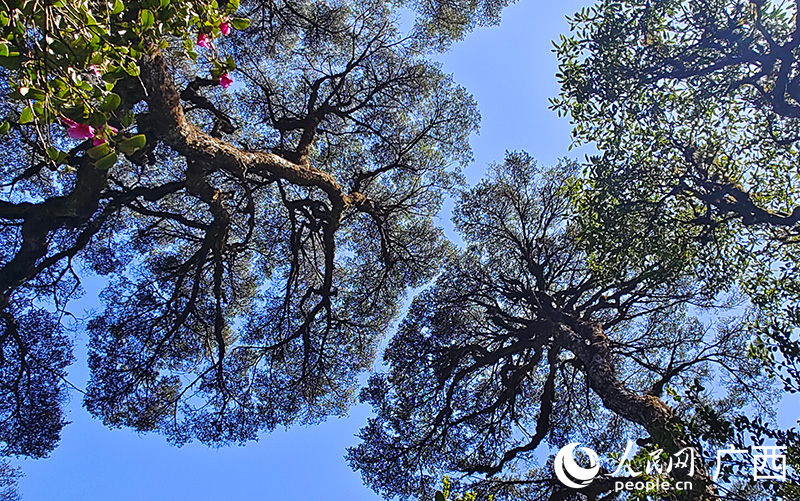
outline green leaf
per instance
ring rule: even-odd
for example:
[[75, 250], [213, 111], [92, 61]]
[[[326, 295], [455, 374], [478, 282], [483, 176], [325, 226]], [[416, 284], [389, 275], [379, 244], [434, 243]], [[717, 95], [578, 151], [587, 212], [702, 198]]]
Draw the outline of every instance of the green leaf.
[[48, 157], [51, 161], [55, 162], [59, 159], [60, 155], [61, 152], [56, 148], [52, 146], [47, 146], [46, 151]]
[[89, 119], [89, 123], [92, 127], [99, 128], [103, 126], [103, 125], [107, 123], [107, 117], [104, 113], [98, 112], [92, 112], [88, 118]]
[[22, 124], [26, 124], [32, 121], [34, 117], [34, 114], [32, 109], [30, 106], [26, 106], [22, 112], [20, 116], [19, 123]]
[[84, 119], [84, 114], [86, 111], [85, 106], [81, 104], [82, 105], [69, 106], [63, 107], [61, 110], [64, 115], [68, 118], [73, 120], [80, 121]]
[[134, 62], [130, 62], [124, 66], [124, 68], [127, 74], [131, 76], [138, 76], [140, 72], [138, 65]]
[[10, 123], [6, 121], [3, 121], [1, 125], [0, 123], [0, 134], [6, 134], [10, 129]]
[[62, 94], [67, 88], [66, 84], [62, 80], [58, 79], [55, 79], [48, 82], [48, 87], [51, 91], [57, 95], [61, 96]]
[[7, 44], [3, 43], [4, 44], [0, 44], [0, 57], [7, 57], [9, 53], [8, 46]]
[[116, 164], [118, 157], [116, 153], [111, 153], [101, 158], [95, 162], [95, 167], [99, 170], [108, 170]]
[[116, 69], [106, 73], [102, 77], [103, 80], [108, 82], [113, 83], [120, 79], [125, 78], [129, 74], [122, 68], [116, 68]]
[[6, 68], [13, 70], [19, 69], [21, 66], [20, 55], [18, 51], [14, 51], [9, 53], [9, 57], [0, 57], [0, 65]]
[[105, 96], [100, 106], [100, 110], [106, 112], [113, 111], [118, 108], [121, 103], [121, 99], [120, 96], [114, 93], [112, 93]]
[[49, 46], [52, 53], [56, 54], [65, 55], [70, 54], [70, 49], [67, 45], [62, 42], [58, 40], [54, 40]]
[[250, 21], [249, 19], [241, 18], [232, 18], [230, 22], [233, 27], [237, 30], [243, 30], [249, 27], [250, 25]]
[[239, 9], [240, 1], [238, 0], [229, 0], [227, 6], [227, 10], [230, 12], [234, 12]]
[[146, 143], [146, 139], [145, 135], [138, 134], [117, 144], [117, 149], [124, 154], [129, 155], [140, 149], [144, 147]]
[[124, 3], [120, 0], [116, 0], [113, 6], [111, 13], [112, 14], [114, 15], [119, 14], [125, 9]]
[[152, 11], [148, 9], [142, 9], [139, 14], [139, 19], [141, 27], [145, 29], [149, 28], [153, 26], [155, 22], [155, 17]]
[[46, 96], [45, 92], [39, 89], [33, 88], [28, 88], [27, 96], [26, 97], [33, 100], [41, 101], [45, 100]]
[[129, 127], [133, 122], [135, 118], [135, 113], [134, 115], [133, 111], [129, 110], [120, 117], [119, 116], [120, 121], [124, 127]]
[[440, 491], [436, 491], [435, 496], [435, 501], [446, 501], [444, 494]]
[[92, 159], [96, 160], [108, 156], [111, 152], [108, 143], [104, 143], [97, 146], [91, 148], [86, 151], [87, 155]]

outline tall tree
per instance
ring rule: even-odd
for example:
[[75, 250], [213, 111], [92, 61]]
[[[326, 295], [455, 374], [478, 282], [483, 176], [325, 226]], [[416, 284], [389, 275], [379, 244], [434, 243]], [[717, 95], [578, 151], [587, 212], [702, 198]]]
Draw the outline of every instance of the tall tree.
[[[579, 441], [597, 450], [622, 453], [627, 439], [642, 445], [639, 457], [693, 447], [699, 452], [694, 490], [687, 492], [658, 492], [652, 496], [668, 499], [741, 499], [741, 491], [729, 483], [714, 484], [707, 462], [717, 447], [724, 447], [731, 431], [721, 423], [747, 405], [757, 412], [768, 412], [777, 390], [757, 359], [748, 355], [749, 333], [727, 270], [713, 264], [715, 250], [702, 242], [695, 228], [672, 224], [670, 212], [658, 212], [644, 220], [635, 213], [604, 232], [602, 240], [593, 240], [590, 212], [576, 163], [566, 162], [543, 170], [526, 154], [512, 154], [476, 187], [463, 193], [453, 220], [468, 246], [448, 263], [433, 287], [417, 298], [384, 356], [390, 372], [372, 377], [361, 398], [373, 405], [376, 415], [361, 432], [362, 444], [349, 450], [350, 461], [377, 491], [405, 499], [429, 496], [441, 474], [458, 475], [460, 486], [507, 499], [623, 498], [629, 494], [614, 492], [614, 465], [604, 461], [601, 475], [580, 492], [565, 488], [554, 478], [551, 465], [536, 460], [537, 451]], [[673, 478], [689, 477], [689, 471], [675, 470]]]
[[[594, 206], [605, 207], [597, 230], [614, 221], [617, 212], [672, 212], [675, 224], [697, 228], [700, 239], [719, 249], [717, 263], [741, 272], [735, 280], [757, 310], [748, 323], [752, 334], [751, 355], [762, 359], [767, 370], [782, 383], [789, 404], [800, 390], [800, 366], [798, 296], [800, 209], [797, 159], [800, 136], [800, 73], [800, 19], [797, 2], [704, 0], [700, 1], [604, 1], [573, 16], [573, 34], [558, 45], [563, 92], [553, 105], [562, 113], [572, 115], [577, 140], [595, 142], [602, 154], [592, 160], [589, 177]], [[796, 468], [800, 465], [796, 430], [778, 430], [760, 423], [749, 423], [756, 437], [796, 444], [789, 458]], [[797, 487], [784, 493], [788, 499], [798, 496]]]
[[[770, 275], [768, 267], [777, 262], [796, 263], [796, 248], [800, 216], [797, 187], [798, 122], [800, 106], [798, 63], [800, 36], [796, 2], [776, 4], [768, 1], [605, 1], [578, 13], [572, 19], [573, 34], [558, 45], [563, 93], [553, 101], [555, 109], [574, 118], [576, 140], [594, 142], [603, 154], [592, 160], [591, 172], [598, 204], [617, 205], [626, 210], [658, 210], [662, 200], [680, 198], [685, 203], [684, 212], [676, 215], [682, 222], [707, 229], [703, 237], [712, 241], [717, 231], [735, 231], [747, 254], [758, 253], [766, 268], [755, 270], [750, 276]], [[796, 287], [784, 283], [787, 292]], [[739, 259], [728, 253], [727, 259]]]
[[425, 58], [479, 23], [493, 22], [504, 2], [410, 2], [419, 12], [416, 28], [406, 34], [398, 32], [397, 2], [260, 1], [116, 0], [110, 2], [5, 0], [0, 9], [0, 44], [3, 169], [0, 180], [0, 434], [3, 453], [45, 457], [55, 446], [64, 423], [65, 371], [72, 359], [70, 335], [59, 325], [68, 301], [79, 293], [84, 271], [110, 276], [110, 285], [102, 295], [107, 307], [88, 323], [91, 377], [84, 405], [107, 424], [162, 432], [178, 444], [194, 439], [213, 444], [247, 441], [263, 430], [343, 413], [352, 401], [357, 374], [371, 365], [378, 340], [385, 332], [405, 290], [431, 278], [448, 246], [432, 223], [445, 191], [459, 181], [458, 166], [469, 159], [468, 135], [478, 127], [474, 100]]

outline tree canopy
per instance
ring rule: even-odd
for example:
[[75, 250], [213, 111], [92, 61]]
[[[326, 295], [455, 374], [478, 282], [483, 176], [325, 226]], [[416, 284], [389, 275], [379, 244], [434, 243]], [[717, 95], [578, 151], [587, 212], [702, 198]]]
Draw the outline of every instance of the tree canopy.
[[[72, 361], [69, 338], [58, 323], [69, 299], [79, 293], [83, 270], [109, 276], [111, 284], [102, 295], [107, 307], [89, 322], [91, 378], [84, 405], [109, 425], [161, 431], [178, 444], [195, 438], [211, 444], [246, 441], [262, 430], [343, 413], [351, 402], [357, 374], [370, 366], [378, 339], [385, 333], [404, 290], [432, 277], [447, 246], [431, 219], [439, 211], [442, 194], [459, 180], [458, 167], [469, 159], [468, 135], [478, 126], [474, 100], [424, 57], [477, 21], [492, 21], [493, 4], [470, 4], [469, 18], [452, 18], [459, 5], [428, 3], [411, 34], [399, 34], [394, 7], [382, 2], [135, 2], [24, 1], [6, 3], [2, 12], [3, 150], [0, 257], [0, 308], [2, 312], [2, 413], [4, 453], [45, 457], [55, 446], [64, 421], [65, 367]], [[50, 299], [55, 314], [42, 306]]]
[[[87, 272], [109, 277], [103, 308], [88, 321], [90, 379], [83, 404], [106, 424], [162, 433], [173, 443], [240, 444], [267, 430], [343, 414], [356, 399], [359, 374], [369, 370], [408, 289], [431, 283], [414, 301], [384, 355], [388, 372], [373, 375], [360, 397], [376, 411], [347, 457], [371, 487], [388, 497], [429, 499], [443, 474], [453, 478], [452, 487], [502, 499], [622, 499], [640, 494], [614, 493], [609, 469], [580, 493], [561, 487], [543, 453], [572, 441], [611, 451], [633, 439], [641, 447], [636, 459], [690, 447], [707, 452], [754, 438], [788, 446], [788, 481], [739, 482], [730, 467], [714, 480], [708, 460], [698, 459], [695, 491], [646, 495], [670, 499], [797, 498], [800, 455], [797, 433], [774, 426], [771, 407], [783, 395], [800, 391], [800, 283], [797, 279], [800, 211], [797, 183], [800, 29], [797, 4], [729, 0], [605, 0], [570, 17], [573, 33], [556, 44], [562, 88], [552, 107], [573, 120], [575, 142], [591, 142], [599, 152], [584, 164], [569, 159], [545, 168], [526, 153], [510, 153], [479, 185], [463, 189], [460, 169], [471, 161], [468, 138], [480, 122], [476, 102], [430, 59], [478, 25], [496, 22], [507, 1], [364, 2], [315, 0], [194, 2], [190, 0], [5, 0], [0, 13], [0, 149], [6, 158], [0, 178], [0, 437], [3, 454], [45, 457], [56, 447], [62, 427], [73, 338], [61, 323]], [[448, 195], [458, 196], [454, 221], [466, 247], [456, 248], [433, 222]], [[399, 15], [407, 7], [417, 15], [413, 28], [401, 33]]]
[[[563, 93], [553, 104], [558, 111], [573, 116], [577, 141], [595, 141], [603, 155], [593, 158], [591, 168], [595, 204], [645, 212], [665, 210], [664, 204], [681, 203], [683, 208], [674, 212], [677, 222], [704, 229], [702, 238], [720, 249], [719, 259], [734, 273], [741, 269], [741, 286], [765, 312], [755, 329], [764, 333], [783, 356], [782, 378], [789, 390], [798, 391], [797, 351], [787, 335], [797, 327], [797, 236], [800, 211], [797, 188], [798, 120], [798, 46], [797, 3], [716, 1], [647, 3], [608, 1], [576, 14], [572, 19], [574, 36], [558, 45]], [[727, 232], [737, 235], [732, 241], [720, 242], [716, 237]]]
[[[701, 489], [686, 493], [638, 493], [640, 497], [678, 499], [794, 499], [797, 495], [798, 442], [796, 430], [777, 429], [770, 417], [777, 397], [798, 392], [797, 289], [797, 187], [796, 72], [798, 50], [797, 5], [722, 1], [603, 1], [570, 17], [573, 33], [556, 44], [563, 92], [551, 102], [558, 112], [573, 118], [575, 142], [593, 144], [600, 153], [588, 159], [584, 171], [567, 163], [543, 170], [525, 154], [513, 154], [482, 183], [462, 195], [454, 220], [468, 247], [447, 263], [435, 286], [417, 299], [384, 357], [390, 371], [374, 376], [361, 396], [377, 411], [348, 457], [374, 489], [406, 499], [431, 491], [441, 474], [460, 478], [462, 486], [508, 499], [625, 498], [631, 493], [614, 493], [608, 469], [581, 493], [562, 488], [546, 461], [537, 461], [535, 451], [579, 441], [597, 450], [615, 451], [629, 439], [641, 445], [640, 456], [690, 446], [706, 454], [706, 464], [698, 464]], [[710, 476], [714, 452], [734, 444], [740, 448], [768, 441], [787, 447], [788, 481], [739, 483], [725, 472], [716, 482]]]
[[[599, 246], [583, 235], [575, 197], [580, 195], [579, 184], [574, 183], [577, 166], [569, 162], [544, 170], [525, 154], [512, 154], [482, 183], [462, 195], [454, 221], [468, 246], [448, 263], [432, 288], [418, 297], [384, 356], [391, 372], [373, 376], [361, 398], [372, 404], [378, 414], [362, 432], [363, 443], [350, 451], [350, 459], [379, 491], [407, 498], [430, 490], [442, 472], [467, 474], [469, 487], [507, 499], [559, 499], [559, 486], [548, 465], [537, 465], [530, 453], [543, 444], [559, 445], [576, 441], [593, 445], [596, 450], [613, 450], [632, 436], [647, 447], [674, 451], [706, 441], [719, 445], [727, 438], [724, 430], [715, 429], [705, 413], [725, 415], [749, 404], [758, 412], [769, 413], [773, 383], [761, 370], [761, 362], [748, 355], [749, 331], [735, 309], [736, 298], [725, 291], [729, 283], [698, 264], [709, 256], [694, 232], [656, 219], [643, 226], [635, 214], [619, 235], [608, 232]], [[712, 320], [698, 317], [699, 308], [712, 309], [718, 317]], [[601, 492], [613, 489], [611, 482], [591, 484]], [[716, 494], [710, 485], [702, 499]]]

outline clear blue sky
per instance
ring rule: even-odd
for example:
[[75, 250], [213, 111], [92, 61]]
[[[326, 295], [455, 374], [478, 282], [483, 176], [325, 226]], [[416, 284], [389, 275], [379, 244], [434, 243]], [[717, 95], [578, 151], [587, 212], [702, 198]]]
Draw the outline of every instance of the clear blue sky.
[[[26, 473], [19, 486], [25, 501], [163, 500], [178, 501], [262, 500], [315, 501], [376, 501], [381, 498], [362, 485], [360, 475], [349, 468], [343, 458], [345, 448], [356, 443], [354, 435], [363, 426], [370, 411], [364, 406], [355, 407], [346, 419], [330, 419], [321, 425], [276, 431], [247, 446], [210, 449], [196, 442], [179, 449], [171, 446], [159, 434], [139, 435], [127, 430], [109, 430], [82, 409], [80, 395], [75, 393], [69, 406], [71, 423], [63, 431], [61, 444], [47, 460], [17, 460]], [[575, 12], [589, 1], [547, 2], [524, 0], [506, 9], [500, 26], [478, 29], [440, 58], [447, 72], [476, 97], [483, 118], [480, 134], [472, 139], [475, 161], [467, 171], [468, 180], [473, 183], [482, 176], [488, 163], [502, 161], [506, 150], [524, 149], [548, 165], [563, 156], [582, 157], [582, 150], [567, 151], [570, 143], [570, 124], [549, 111], [547, 99], [557, 94], [556, 61], [550, 42], [568, 29], [564, 16]], [[79, 335], [76, 348], [77, 363], [71, 368], [70, 381], [83, 388], [88, 377], [85, 365], [85, 336]], [[88, 280], [86, 297], [71, 306], [75, 313], [100, 306], [96, 297], [101, 283]], [[444, 214], [442, 224], [449, 227], [449, 215]], [[798, 415], [798, 407], [794, 404], [790, 414]]]

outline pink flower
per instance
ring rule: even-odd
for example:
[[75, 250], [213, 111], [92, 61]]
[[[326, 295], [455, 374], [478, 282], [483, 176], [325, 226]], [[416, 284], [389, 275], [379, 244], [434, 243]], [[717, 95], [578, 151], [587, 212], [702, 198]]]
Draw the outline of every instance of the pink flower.
[[219, 85], [226, 89], [233, 83], [233, 80], [227, 72], [220, 75], [219, 80]]
[[211, 45], [210, 40], [207, 34], [205, 33], [200, 33], [197, 39], [197, 45], [204, 48], [209, 49], [211, 49]]
[[96, 135], [92, 139], [93, 146], [97, 146], [103, 144], [107, 142], [106, 136], [109, 132], [111, 134], [115, 134], [119, 131], [114, 127], [106, 124], [103, 131], [97, 131]]
[[67, 125], [67, 132], [68, 136], [74, 139], [86, 139], [90, 138], [94, 136], [96, 131], [91, 125], [78, 123], [72, 120], [67, 118], [63, 118], [63, 122]]
[[102, 73], [101, 72], [96, 66], [92, 64], [87, 67], [87, 69], [91, 72], [97, 77], [101, 77]]
[[222, 34], [226, 36], [230, 34], [231, 28], [230, 24], [228, 22], [224, 21], [220, 23], [219, 28], [222, 33]]

